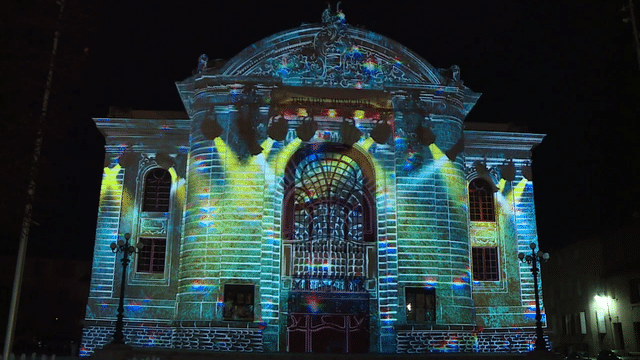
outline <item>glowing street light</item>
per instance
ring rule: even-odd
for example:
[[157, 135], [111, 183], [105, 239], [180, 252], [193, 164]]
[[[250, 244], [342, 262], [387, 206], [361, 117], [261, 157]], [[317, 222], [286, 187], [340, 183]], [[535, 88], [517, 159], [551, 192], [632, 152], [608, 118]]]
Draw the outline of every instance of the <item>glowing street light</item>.
[[547, 351], [546, 341], [545, 341], [542, 328], [540, 305], [539, 299], [538, 278], [538, 271], [539, 273], [538, 263], [545, 263], [549, 258], [549, 254], [541, 251], [535, 252], [536, 244], [531, 242], [530, 247], [532, 251], [531, 255], [526, 255], [522, 253], [517, 254], [521, 262], [525, 262], [531, 265], [531, 269], [534, 279], [535, 305], [536, 305], [536, 332], [535, 351]]
[[611, 298], [607, 296], [603, 295], [597, 295], [593, 298], [595, 299], [596, 305], [600, 311], [608, 311], [610, 310]]
[[120, 295], [117, 319], [115, 332], [114, 332], [112, 344], [124, 344], [123, 326], [124, 310], [124, 295], [127, 265], [129, 264], [131, 255], [140, 251], [144, 247], [143, 243], [139, 242], [134, 246], [129, 245], [130, 233], [124, 234], [125, 240], [120, 239], [116, 242], [111, 243], [110, 247], [113, 253], [122, 252], [122, 267], [123, 265], [120, 289]]

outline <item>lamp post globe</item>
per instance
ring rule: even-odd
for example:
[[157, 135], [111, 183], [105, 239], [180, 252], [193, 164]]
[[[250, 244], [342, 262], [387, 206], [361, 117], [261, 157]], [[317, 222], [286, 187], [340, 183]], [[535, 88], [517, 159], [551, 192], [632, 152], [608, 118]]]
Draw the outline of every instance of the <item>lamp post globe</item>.
[[111, 251], [115, 254], [122, 252], [122, 271], [120, 287], [120, 292], [117, 319], [112, 344], [125, 344], [123, 330], [124, 308], [124, 299], [126, 279], [127, 267], [130, 262], [130, 257], [141, 250], [145, 246], [139, 242], [134, 246], [129, 245], [130, 233], [126, 233], [124, 236], [125, 240], [119, 239], [117, 241], [110, 244]]
[[536, 252], [536, 244], [532, 242], [529, 246], [532, 254], [528, 255], [519, 252], [518, 257], [520, 261], [531, 265], [531, 270], [533, 277], [535, 298], [536, 314], [535, 318], [536, 320], [536, 331], [535, 350], [541, 352], [548, 351], [547, 346], [542, 327], [542, 318], [540, 306], [538, 279], [539, 270], [538, 265], [545, 262], [549, 259], [550, 255], [540, 250]]

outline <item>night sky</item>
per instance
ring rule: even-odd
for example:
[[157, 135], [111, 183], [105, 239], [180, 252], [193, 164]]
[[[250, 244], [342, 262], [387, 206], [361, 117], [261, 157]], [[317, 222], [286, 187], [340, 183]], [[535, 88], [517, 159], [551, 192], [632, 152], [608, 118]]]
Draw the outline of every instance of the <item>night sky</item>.
[[[388, 37], [416, 52], [437, 69], [459, 64], [463, 83], [482, 96], [465, 121], [525, 124], [531, 132], [547, 133], [545, 141], [534, 150], [534, 182], [540, 242], [546, 251], [591, 234], [608, 231], [633, 220], [640, 198], [638, 148], [634, 143], [639, 132], [640, 72], [633, 43], [631, 24], [621, 20], [629, 15], [619, 10], [627, 1], [412, 1], [398, 0], [387, 2], [343, 1], [340, 6], [349, 25], [362, 27]], [[59, 9], [55, 2], [35, 1], [28, 4], [11, 0], [2, 20], [9, 28], [0, 45], [0, 74], [3, 78], [0, 119], [3, 128], [0, 158], [5, 167], [1, 177], [4, 201], [0, 204], [3, 238], [10, 254], [17, 249], [30, 159], [55, 30], [61, 30], [38, 180], [28, 255], [91, 259], [105, 143], [91, 118], [106, 116], [109, 105], [144, 110], [184, 110], [174, 83], [190, 76], [203, 52], [211, 59], [228, 59], [263, 37], [308, 23], [319, 23], [326, 1], [297, 1], [259, 2], [238, 0], [221, 3], [197, 1], [163, 2], [153, 1], [67, 1], [60, 26], [56, 20]]]

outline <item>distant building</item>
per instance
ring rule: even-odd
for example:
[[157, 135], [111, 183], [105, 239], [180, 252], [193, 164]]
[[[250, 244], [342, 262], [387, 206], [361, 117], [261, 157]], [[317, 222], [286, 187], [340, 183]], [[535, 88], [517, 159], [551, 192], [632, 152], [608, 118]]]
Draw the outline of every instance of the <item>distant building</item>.
[[552, 260], [542, 267], [545, 283], [544, 294], [549, 306], [548, 313], [550, 336], [557, 350], [564, 352], [584, 352], [594, 356], [603, 350], [613, 350], [640, 353], [640, 268], [637, 263], [640, 256], [640, 247], [637, 240], [640, 235], [640, 226], [636, 224], [605, 235], [592, 237], [553, 252]]
[[106, 138], [106, 165], [102, 185], [92, 278], [82, 350], [85, 355], [109, 342], [114, 326], [122, 266], [108, 246], [128, 233], [144, 247], [127, 270], [125, 341], [135, 346], [218, 351], [393, 353], [488, 351], [527, 351], [533, 347], [535, 315], [533, 281], [529, 268], [516, 257], [537, 239], [529, 150], [540, 142], [544, 135], [464, 127], [463, 121], [480, 96], [464, 86], [457, 66], [439, 70], [400, 44], [375, 33], [346, 25], [343, 14], [325, 11], [322, 24], [306, 25], [261, 40], [219, 67], [210, 65], [203, 55], [195, 75], [177, 84], [187, 115], [126, 111], [94, 120]]

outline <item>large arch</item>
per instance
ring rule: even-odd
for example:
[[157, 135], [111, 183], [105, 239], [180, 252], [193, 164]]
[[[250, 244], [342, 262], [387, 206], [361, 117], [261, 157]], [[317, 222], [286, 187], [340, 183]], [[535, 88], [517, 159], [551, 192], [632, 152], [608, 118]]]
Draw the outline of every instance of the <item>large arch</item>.
[[298, 352], [343, 352], [350, 353], [365, 352], [369, 351], [370, 327], [370, 296], [366, 288], [366, 281], [377, 276], [376, 206], [374, 201], [375, 187], [373, 168], [359, 151], [340, 143], [309, 144], [292, 156], [285, 172], [282, 221], [283, 259], [284, 264], [282, 276], [291, 280], [292, 285], [287, 297], [289, 305], [287, 313], [286, 338], [287, 351]]

